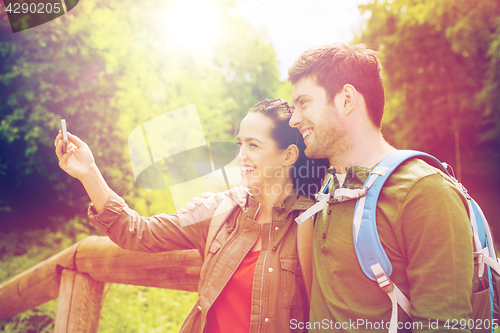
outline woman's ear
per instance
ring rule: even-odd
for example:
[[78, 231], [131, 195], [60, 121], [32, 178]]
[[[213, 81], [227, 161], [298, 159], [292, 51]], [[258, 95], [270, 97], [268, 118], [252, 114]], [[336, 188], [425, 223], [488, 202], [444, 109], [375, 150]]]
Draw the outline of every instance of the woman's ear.
[[299, 150], [296, 144], [290, 144], [286, 150], [285, 157], [283, 163], [284, 166], [290, 166], [294, 165], [297, 160], [299, 156]]

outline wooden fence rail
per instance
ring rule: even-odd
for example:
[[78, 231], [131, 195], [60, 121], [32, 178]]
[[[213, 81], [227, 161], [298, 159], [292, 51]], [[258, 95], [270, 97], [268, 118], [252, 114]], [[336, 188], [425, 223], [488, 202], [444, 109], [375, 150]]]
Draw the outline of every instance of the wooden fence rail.
[[104, 282], [111, 282], [189, 291], [196, 291], [202, 262], [200, 255], [196, 250], [173, 251], [153, 254], [123, 250], [106, 237], [91, 236], [24, 272], [0, 284], [0, 321], [59, 297], [55, 326], [55, 332], [97, 332], [100, 315]]

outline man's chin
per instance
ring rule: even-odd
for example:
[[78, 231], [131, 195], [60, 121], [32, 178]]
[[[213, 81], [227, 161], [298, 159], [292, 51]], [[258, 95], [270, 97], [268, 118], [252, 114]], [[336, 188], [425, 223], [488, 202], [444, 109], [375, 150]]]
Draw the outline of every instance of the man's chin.
[[310, 147], [306, 147], [305, 151], [304, 152], [306, 156], [307, 157], [311, 159], [317, 159], [324, 158], [319, 152], [315, 150]]

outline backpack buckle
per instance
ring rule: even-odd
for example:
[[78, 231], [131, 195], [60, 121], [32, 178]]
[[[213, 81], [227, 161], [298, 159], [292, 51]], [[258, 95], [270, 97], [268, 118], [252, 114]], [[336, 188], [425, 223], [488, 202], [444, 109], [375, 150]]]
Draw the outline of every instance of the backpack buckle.
[[394, 285], [392, 281], [388, 275], [384, 271], [379, 263], [377, 263], [373, 265], [372, 264], [371, 268], [377, 282], [382, 290], [389, 294], [390, 293], [394, 291]]
[[474, 258], [476, 261], [478, 265], [478, 277], [482, 277], [484, 273], [484, 268], [485, 260], [484, 262], [485, 251], [487, 254], [487, 247], [479, 252], [474, 252]]
[[316, 202], [319, 202], [326, 199], [327, 202], [330, 198], [330, 193], [320, 193], [322, 192], [318, 193], [314, 194], [314, 195]]
[[394, 285], [391, 279], [384, 273], [383, 274], [383, 275], [376, 276], [377, 283], [379, 284], [380, 288], [386, 292], [387, 293], [391, 293], [394, 289]]

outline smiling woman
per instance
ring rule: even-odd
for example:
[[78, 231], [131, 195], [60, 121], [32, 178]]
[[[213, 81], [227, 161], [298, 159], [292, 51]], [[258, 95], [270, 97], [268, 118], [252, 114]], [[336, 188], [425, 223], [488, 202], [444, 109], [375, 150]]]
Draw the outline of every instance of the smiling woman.
[[[294, 219], [315, 203], [309, 198], [318, 191], [327, 168], [320, 163], [310, 164], [304, 153], [304, 142], [297, 130], [288, 126], [290, 108], [285, 100], [265, 100], [250, 109], [247, 116], [241, 123], [238, 138], [240, 150], [237, 158], [242, 171], [243, 184], [249, 188], [236, 188], [208, 199], [192, 212], [185, 214], [160, 214], [150, 217], [143, 217], [129, 207], [122, 198], [110, 189], [96, 165], [89, 147], [77, 137], [68, 132], [69, 151], [63, 154], [61, 136], [57, 136], [54, 143], [61, 169], [81, 181], [93, 203], [88, 210], [89, 220], [123, 249], [151, 252], [162, 252], [177, 249], [197, 249], [204, 260], [200, 274], [199, 299], [184, 322], [180, 332], [253, 332], [259, 330], [271, 332], [301, 332], [305, 330], [290, 327], [291, 320], [304, 321], [308, 318], [312, 271], [310, 247], [311, 238], [304, 237], [312, 227], [311, 218], [299, 226]], [[294, 169], [304, 167], [303, 171], [294, 172]], [[299, 248], [299, 237], [303, 246]], [[223, 216], [220, 211], [228, 211]]]
[[287, 177], [272, 177], [276, 173], [288, 173], [288, 169], [295, 161], [298, 155], [298, 149], [296, 145], [291, 145], [282, 150], [278, 146], [271, 136], [273, 125], [272, 120], [260, 113], [253, 112], [248, 114], [241, 122], [240, 129], [238, 136], [238, 143], [240, 150], [237, 159], [241, 169], [242, 185], [246, 187], [253, 188], [260, 192], [264, 189], [264, 195], [270, 189], [275, 187], [286, 191], [288, 186], [290, 193], [293, 188], [292, 180]]
[[[303, 137], [298, 130], [289, 126], [289, 120], [293, 114], [292, 109], [285, 100], [281, 99], [267, 100], [259, 103], [249, 110], [248, 114], [241, 123], [238, 138], [238, 144], [241, 150], [237, 160], [241, 166], [242, 184], [251, 188], [255, 188], [256, 192], [264, 191], [264, 195], [272, 195], [278, 190], [286, 192], [289, 185], [296, 190], [298, 194], [311, 197], [320, 190], [321, 181], [329, 165], [328, 161], [324, 159], [310, 160], [305, 154], [306, 148]], [[272, 183], [274, 181], [283, 179], [287, 179], [287, 183]], [[294, 156], [293, 163], [288, 162], [289, 156]]]

